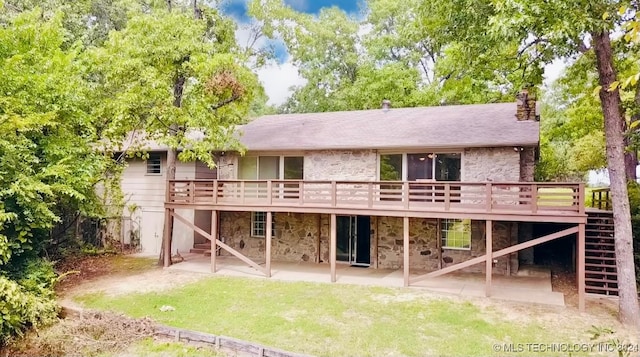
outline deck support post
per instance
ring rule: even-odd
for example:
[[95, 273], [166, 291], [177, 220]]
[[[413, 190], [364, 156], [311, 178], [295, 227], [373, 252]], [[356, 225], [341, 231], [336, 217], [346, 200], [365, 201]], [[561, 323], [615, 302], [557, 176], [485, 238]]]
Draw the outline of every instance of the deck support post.
[[578, 253], [577, 256], [577, 274], [578, 296], [578, 306], [580, 311], [585, 311], [585, 293], [586, 295], [585, 287], [586, 289], [585, 280], [585, 237], [586, 235], [585, 230], [586, 226], [583, 222], [578, 225], [577, 246]]
[[492, 280], [492, 272], [493, 260], [492, 255], [493, 251], [492, 247], [493, 243], [492, 242], [493, 238], [492, 229], [493, 225], [491, 220], [486, 220], [485, 236], [486, 244], [486, 254], [485, 269], [486, 277], [485, 294], [488, 298], [491, 294]]
[[211, 238], [212, 236], [211, 243], [211, 272], [215, 273], [217, 269], [216, 265], [217, 247], [217, 239], [219, 239], [218, 234], [218, 210], [211, 210]]
[[331, 278], [331, 282], [336, 282], [336, 253], [337, 236], [336, 238], [337, 232], [337, 219], [336, 214], [331, 214], [330, 221], [330, 260]]
[[266, 225], [265, 254], [265, 275], [270, 278], [271, 276], [271, 257], [272, 235], [272, 230], [273, 214], [271, 211], [267, 211], [266, 216]]
[[165, 211], [164, 217], [163, 252], [163, 267], [169, 267], [171, 264], [171, 248], [170, 244], [172, 232], [171, 223], [172, 217], [171, 213], [172, 209], [166, 208]]
[[404, 286], [407, 287], [409, 286], [410, 261], [409, 250], [409, 217], [404, 216], [403, 221], [403, 255], [404, 259], [403, 262], [403, 266]]

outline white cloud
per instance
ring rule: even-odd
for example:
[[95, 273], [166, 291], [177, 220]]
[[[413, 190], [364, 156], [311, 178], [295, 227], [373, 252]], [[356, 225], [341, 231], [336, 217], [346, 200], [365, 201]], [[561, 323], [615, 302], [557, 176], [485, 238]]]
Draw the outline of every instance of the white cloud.
[[556, 80], [562, 75], [567, 65], [564, 59], [555, 59], [553, 62], [545, 66], [544, 71], [544, 85], [548, 87]]
[[284, 103], [291, 93], [290, 87], [305, 84], [306, 80], [300, 77], [297, 67], [289, 61], [279, 65], [275, 63], [269, 64], [264, 67], [257, 70], [257, 74], [269, 98], [268, 104], [273, 105], [279, 105]]
[[308, 4], [307, 0], [287, 0], [286, 3], [290, 6], [298, 11], [304, 11], [308, 10]]

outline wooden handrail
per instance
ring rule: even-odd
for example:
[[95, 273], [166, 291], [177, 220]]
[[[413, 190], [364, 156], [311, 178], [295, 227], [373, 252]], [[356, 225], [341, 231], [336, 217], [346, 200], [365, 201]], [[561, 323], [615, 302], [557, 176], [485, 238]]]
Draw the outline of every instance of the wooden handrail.
[[451, 182], [435, 181], [425, 182], [403, 181], [345, 181], [295, 180], [170, 180], [167, 184], [166, 203], [179, 204], [243, 205], [284, 205], [333, 207], [337, 208], [358, 207], [369, 209], [458, 211], [467, 209], [487, 212], [511, 210], [526, 214], [540, 214], [540, 211], [569, 211], [584, 215], [584, 185], [579, 183], [499, 182]]

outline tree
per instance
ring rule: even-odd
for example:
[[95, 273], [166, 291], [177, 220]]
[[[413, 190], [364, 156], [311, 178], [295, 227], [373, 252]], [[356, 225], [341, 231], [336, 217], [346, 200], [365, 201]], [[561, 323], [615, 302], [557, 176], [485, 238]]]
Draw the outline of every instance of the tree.
[[[470, 44], [457, 42], [457, 32], [447, 30], [448, 22], [456, 21], [456, 27], [462, 29], [472, 22], [465, 18], [451, 15], [464, 11], [478, 19], [490, 17], [490, 7], [474, 7], [469, 0], [470, 10], [456, 2], [456, 6], [443, 2], [431, 2], [429, 9], [422, 11], [422, 1], [412, 0], [400, 3], [393, 0], [373, 0], [368, 2], [368, 11], [363, 19], [352, 18], [338, 8], [324, 9], [316, 16], [297, 12], [280, 0], [255, 1], [250, 2], [250, 13], [262, 23], [265, 35], [272, 38], [281, 37], [293, 61], [300, 69], [300, 75], [307, 80], [305, 85], [297, 87], [281, 112], [315, 112], [379, 108], [383, 99], [389, 99], [395, 107], [409, 107], [423, 105], [462, 104], [510, 101], [521, 87], [517, 61], [513, 55], [517, 50], [517, 46], [475, 46], [482, 55], [468, 56]], [[474, 61], [476, 66], [467, 65]]]
[[57, 207], [64, 206], [88, 215], [98, 215], [100, 207], [95, 191], [95, 184], [101, 179], [110, 159], [95, 151], [92, 144], [97, 139], [92, 119], [88, 114], [88, 91], [78, 62], [79, 48], [66, 48], [62, 14], [57, 13], [45, 19], [40, 8], [14, 16], [7, 17], [5, 26], [0, 27], [0, 71], [4, 79], [0, 82], [0, 271], [28, 255], [36, 255], [45, 247], [49, 237], [49, 230], [59, 219]]
[[258, 91], [258, 83], [254, 74], [238, 59], [233, 31], [233, 23], [219, 15], [216, 10], [209, 8], [198, 9], [198, 18], [194, 18], [189, 11], [174, 5], [171, 12], [161, 8], [155, 9], [150, 13], [137, 15], [129, 20], [126, 28], [121, 31], [112, 32], [103, 47], [97, 48], [89, 53], [87, 63], [91, 66], [90, 75], [95, 81], [95, 86], [99, 93], [94, 114], [102, 121], [101, 133], [113, 142], [123, 143], [131, 133], [143, 133], [146, 140], [155, 140], [169, 147], [167, 179], [175, 178], [175, 164], [177, 149], [182, 149], [178, 157], [184, 161], [198, 159], [214, 166], [211, 152], [217, 149], [241, 149], [233, 130], [235, 125], [243, 123]]
[[580, 0], [569, 2], [558, 0], [551, 0], [543, 2], [528, 0], [492, 1], [497, 13], [487, 21], [489, 26], [485, 28], [493, 37], [509, 42], [514, 41], [521, 46], [520, 55], [530, 59], [532, 64], [538, 67], [558, 57], [573, 56], [579, 57], [592, 50], [595, 57], [595, 68], [598, 74], [600, 106], [603, 114], [606, 145], [607, 163], [611, 185], [615, 227], [615, 247], [618, 275], [620, 320], [627, 325], [640, 326], [640, 313], [635, 276], [629, 203], [626, 181], [624, 156], [625, 150], [625, 122], [619, 88], [613, 83], [618, 83], [615, 59], [611, 41], [611, 32], [619, 25], [622, 18], [615, 15], [620, 6], [630, 6], [628, 1], [596, 1]]

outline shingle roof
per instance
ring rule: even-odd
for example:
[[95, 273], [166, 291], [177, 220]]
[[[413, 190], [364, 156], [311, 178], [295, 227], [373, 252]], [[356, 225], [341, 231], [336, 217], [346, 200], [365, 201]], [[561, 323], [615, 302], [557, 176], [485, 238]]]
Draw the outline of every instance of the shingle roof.
[[396, 149], [426, 147], [435, 148], [489, 147], [510, 146], [536, 146], [539, 141], [539, 121], [516, 121], [516, 103], [489, 104], [407, 108], [395, 108], [385, 112], [380, 109], [374, 110], [297, 114], [270, 115], [260, 117], [239, 129], [242, 134], [241, 141], [250, 151], [320, 150], [325, 149]]

